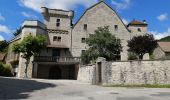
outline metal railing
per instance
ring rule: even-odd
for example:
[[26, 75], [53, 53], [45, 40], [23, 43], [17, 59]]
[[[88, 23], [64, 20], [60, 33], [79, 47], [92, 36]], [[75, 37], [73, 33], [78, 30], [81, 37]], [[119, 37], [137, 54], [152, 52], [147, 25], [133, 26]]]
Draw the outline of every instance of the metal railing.
[[35, 62], [80, 62], [81, 58], [80, 60], [80, 57], [61, 57], [47, 56], [35, 56], [34, 59]]

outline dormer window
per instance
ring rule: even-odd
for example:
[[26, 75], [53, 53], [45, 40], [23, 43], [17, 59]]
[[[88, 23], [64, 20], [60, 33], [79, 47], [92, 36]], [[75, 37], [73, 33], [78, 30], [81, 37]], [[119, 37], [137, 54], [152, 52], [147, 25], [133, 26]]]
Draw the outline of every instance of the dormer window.
[[118, 31], [118, 25], [114, 25], [115, 32], [116, 31]]
[[141, 29], [140, 28], [136, 29], [139, 31], [137, 32], [141, 32]]
[[56, 24], [57, 27], [61, 26], [60, 25], [60, 19], [57, 19]]
[[84, 30], [87, 30], [87, 24], [84, 24]]

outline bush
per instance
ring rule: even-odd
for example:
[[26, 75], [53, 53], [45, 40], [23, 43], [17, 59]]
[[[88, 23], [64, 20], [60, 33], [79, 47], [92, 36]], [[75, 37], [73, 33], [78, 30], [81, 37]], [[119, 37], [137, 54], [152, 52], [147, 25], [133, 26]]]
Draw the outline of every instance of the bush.
[[1, 61], [0, 64], [0, 76], [4, 76], [11, 77], [12, 75], [10, 66], [7, 65], [2, 63]]
[[150, 60], [154, 60], [155, 58], [155, 57], [153, 54], [149, 55], [150, 59]]
[[137, 60], [138, 59], [136, 54], [130, 52], [129, 54], [128, 52], [128, 60]]

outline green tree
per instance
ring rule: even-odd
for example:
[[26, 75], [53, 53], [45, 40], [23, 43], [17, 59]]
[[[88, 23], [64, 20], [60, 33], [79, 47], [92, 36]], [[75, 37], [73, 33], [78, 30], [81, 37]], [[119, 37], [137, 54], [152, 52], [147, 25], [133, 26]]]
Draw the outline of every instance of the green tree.
[[26, 58], [26, 62], [25, 65], [26, 63], [25, 74], [26, 79], [27, 77], [27, 71], [28, 65], [30, 61], [30, 58], [35, 55], [39, 54], [43, 48], [44, 48], [46, 43], [45, 44], [46, 38], [43, 36], [37, 36], [35, 37], [31, 35], [29, 35], [23, 39], [20, 43], [17, 43], [13, 45], [13, 51], [16, 53], [22, 53], [22, 54], [21, 58], [22, 56], [25, 60]]
[[86, 41], [89, 46], [89, 49], [87, 50], [83, 53], [82, 54], [81, 58], [83, 63], [87, 64], [88, 63], [91, 61], [95, 61], [98, 57], [105, 57], [107, 61], [108, 60], [114, 60], [118, 59], [118, 56], [120, 56], [120, 52], [122, 51], [121, 40], [116, 38], [115, 36], [110, 33], [109, 28], [110, 27], [106, 26], [104, 27], [99, 27], [96, 31], [95, 29], [95, 34], [90, 34], [89, 38]]
[[147, 53], [151, 54], [150, 55], [152, 54], [154, 50], [157, 46], [158, 45], [156, 40], [154, 39], [153, 35], [147, 34], [139, 36], [137, 36], [133, 37], [129, 42], [128, 40], [128, 47], [129, 47], [128, 51], [129, 51], [136, 54], [140, 60], [143, 59], [143, 55]]
[[165, 37], [159, 40], [161, 42], [170, 42], [170, 36], [166, 36], [168, 37]]
[[6, 52], [7, 50], [8, 45], [9, 45], [7, 41], [5, 40], [1, 41], [0, 42], [0, 52]]
[[20, 28], [16, 29], [17, 30], [13, 33], [15, 37], [16, 36], [19, 35], [22, 31], [22, 30], [21, 26]]

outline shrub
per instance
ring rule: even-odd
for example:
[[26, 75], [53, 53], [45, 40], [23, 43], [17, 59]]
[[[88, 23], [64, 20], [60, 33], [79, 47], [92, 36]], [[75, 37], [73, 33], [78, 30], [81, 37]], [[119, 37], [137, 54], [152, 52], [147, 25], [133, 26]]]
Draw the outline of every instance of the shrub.
[[4, 76], [11, 77], [12, 75], [11, 71], [11, 67], [9, 65], [3, 64], [1, 61], [0, 63], [0, 76]]
[[129, 52], [128, 55], [128, 60], [137, 60], [138, 59], [136, 54]]

